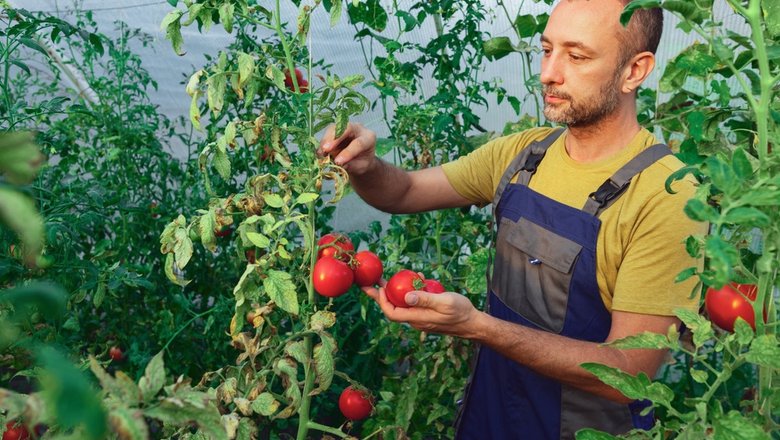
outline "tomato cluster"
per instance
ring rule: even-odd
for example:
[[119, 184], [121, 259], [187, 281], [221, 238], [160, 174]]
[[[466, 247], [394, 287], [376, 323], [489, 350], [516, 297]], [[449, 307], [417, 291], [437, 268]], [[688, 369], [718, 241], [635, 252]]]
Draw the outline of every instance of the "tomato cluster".
[[445, 287], [437, 280], [427, 279], [415, 272], [407, 269], [403, 269], [391, 277], [386, 286], [386, 294], [388, 299], [394, 306], [405, 308], [411, 307], [405, 301], [406, 294], [411, 291], [423, 291], [436, 294], [442, 293], [446, 291]]
[[336, 233], [323, 235], [317, 242], [318, 249], [317, 260], [313, 269], [313, 286], [316, 292], [327, 297], [337, 297], [346, 293], [353, 283], [361, 287], [375, 285], [380, 281], [383, 270], [383, 264], [377, 255], [370, 251], [365, 250], [355, 253], [353, 242], [345, 235]]

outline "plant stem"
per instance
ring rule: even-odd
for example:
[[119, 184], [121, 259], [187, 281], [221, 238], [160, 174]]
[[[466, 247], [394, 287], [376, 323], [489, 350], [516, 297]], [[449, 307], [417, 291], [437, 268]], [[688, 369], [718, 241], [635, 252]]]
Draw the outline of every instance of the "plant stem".
[[215, 311], [217, 307], [213, 307], [213, 308], [201, 313], [194, 316], [189, 320], [173, 334], [162, 348], [161, 351], [165, 351], [175, 338], [186, 328], [193, 322], [198, 319]]
[[307, 423], [308, 428], [313, 429], [335, 435], [340, 438], [345, 438], [349, 436], [337, 428], [335, 428], [324, 425], [311, 421]]

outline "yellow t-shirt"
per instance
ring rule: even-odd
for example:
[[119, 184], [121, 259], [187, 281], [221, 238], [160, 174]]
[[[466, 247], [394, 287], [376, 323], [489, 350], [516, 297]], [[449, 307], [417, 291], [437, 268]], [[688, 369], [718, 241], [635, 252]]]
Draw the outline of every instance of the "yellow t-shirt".
[[[707, 224], [691, 221], [682, 210], [695, 191], [693, 178], [676, 182], [672, 186], [675, 194], [667, 193], [664, 185], [670, 174], [684, 165], [672, 155], [662, 158], [633, 178], [629, 186], [619, 199], [599, 216], [602, 223], [597, 242], [597, 280], [601, 296], [607, 309], [638, 313], [671, 316], [675, 308], [698, 309], [699, 296], [690, 297], [696, 283], [693, 278], [681, 283], [673, 282], [680, 271], [693, 266], [701, 267], [701, 263], [687, 254], [683, 241], [690, 235], [706, 233]], [[637, 154], [658, 142], [649, 131], [642, 129], [625, 148], [611, 157], [593, 163], [579, 163], [570, 158], [564, 146], [565, 132], [551, 145], [528, 186], [535, 191], [569, 206], [582, 209], [589, 194]], [[479, 205], [490, 204], [503, 173], [520, 151], [532, 142], [546, 137], [553, 129], [545, 127], [528, 130], [491, 141], [467, 155], [442, 166], [450, 183], [459, 194]]]

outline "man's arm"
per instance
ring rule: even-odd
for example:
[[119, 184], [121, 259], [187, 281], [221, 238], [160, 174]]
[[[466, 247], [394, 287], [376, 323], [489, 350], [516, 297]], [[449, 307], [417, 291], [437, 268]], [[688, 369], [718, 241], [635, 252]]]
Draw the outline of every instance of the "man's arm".
[[[663, 361], [667, 350], [623, 350], [602, 346], [597, 343], [582, 341], [526, 327], [498, 319], [476, 309], [467, 298], [456, 293], [430, 294], [423, 292], [410, 292], [406, 298], [407, 303], [415, 305], [410, 308], [395, 308], [386, 298], [384, 289], [364, 288], [362, 289], [376, 300], [387, 317], [392, 321], [407, 322], [418, 330], [447, 334], [470, 339], [487, 346], [507, 357], [534, 370], [538, 373], [563, 383], [621, 403], [627, 403], [631, 401], [616, 390], [605, 384], [580, 366], [583, 362], [594, 362], [614, 367], [633, 375], [643, 372], [652, 378]], [[611, 329], [607, 342], [648, 331], [665, 335], [670, 325], [679, 325], [678, 318], [613, 311]]]
[[333, 126], [329, 127], [321, 141], [319, 153], [330, 155], [336, 164], [343, 166], [349, 174], [351, 185], [362, 199], [376, 208], [389, 213], [409, 213], [427, 211], [437, 209], [467, 206], [473, 203], [455, 191], [440, 167], [436, 167], [407, 172], [376, 157], [376, 133], [358, 124], [350, 123], [341, 137], [335, 139]]

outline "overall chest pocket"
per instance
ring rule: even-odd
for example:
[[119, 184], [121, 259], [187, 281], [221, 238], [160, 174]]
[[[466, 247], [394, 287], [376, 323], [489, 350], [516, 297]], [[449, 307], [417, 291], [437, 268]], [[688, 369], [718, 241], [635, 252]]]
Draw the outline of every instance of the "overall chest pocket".
[[560, 333], [564, 325], [575, 263], [582, 249], [581, 245], [521, 216], [517, 222], [502, 217], [498, 231], [495, 264], [491, 287], [493, 291], [509, 308], [537, 326], [552, 332]]

